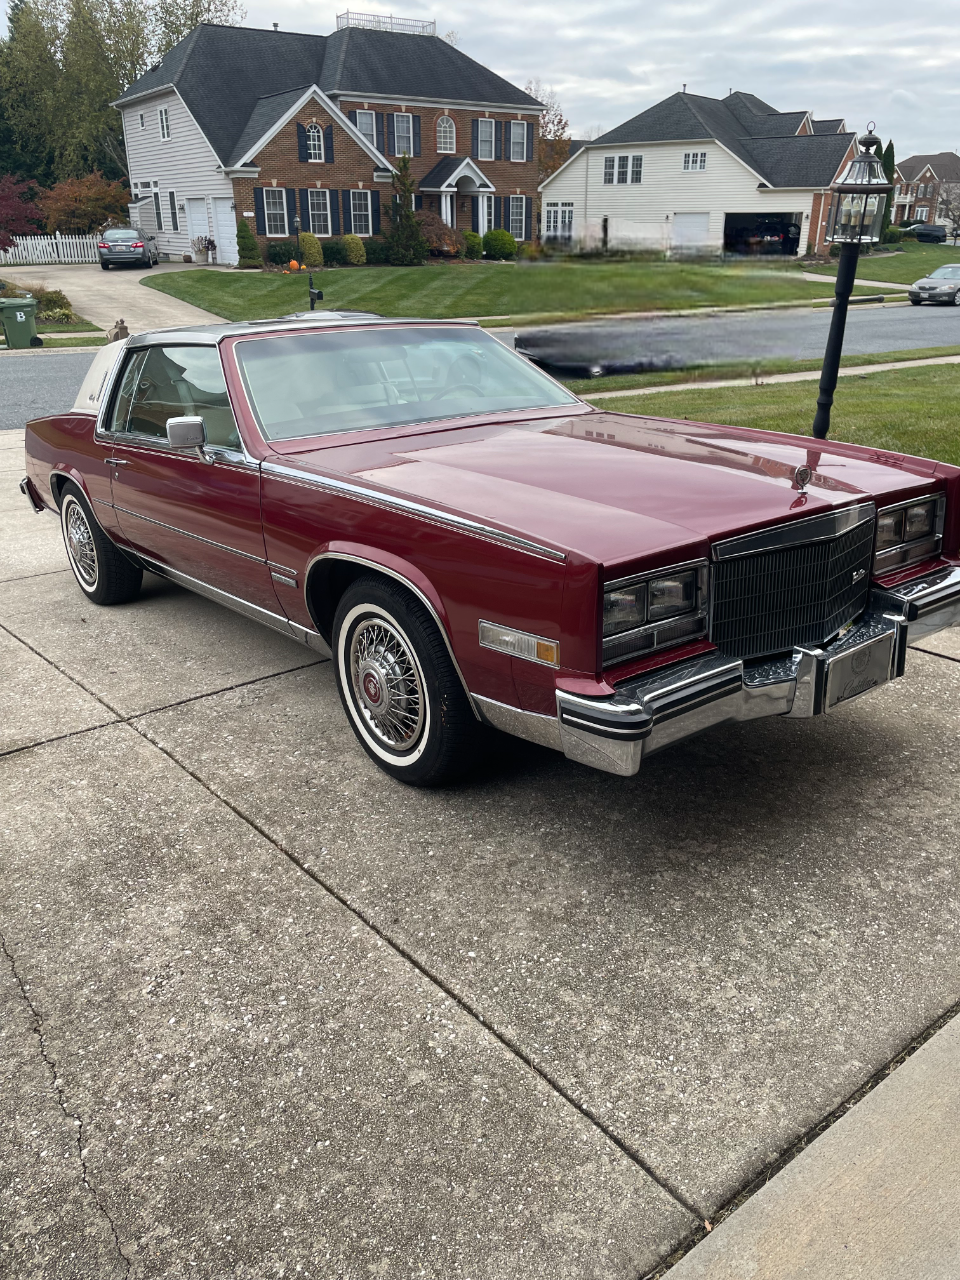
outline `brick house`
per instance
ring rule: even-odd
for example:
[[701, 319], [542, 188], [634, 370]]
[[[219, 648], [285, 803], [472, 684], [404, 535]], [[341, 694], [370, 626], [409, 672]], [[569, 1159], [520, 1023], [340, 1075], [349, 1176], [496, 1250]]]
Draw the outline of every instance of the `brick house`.
[[955, 188], [960, 182], [960, 157], [954, 151], [911, 156], [895, 166], [893, 202], [893, 223], [900, 224], [914, 221], [937, 222], [942, 190], [947, 185]]
[[133, 199], [131, 218], [157, 235], [160, 251], [178, 259], [198, 236], [213, 236], [219, 262], [237, 262], [236, 221], [246, 217], [262, 247], [293, 234], [293, 216], [321, 238], [352, 232], [363, 237], [378, 234], [398, 156], [410, 155], [418, 206], [436, 212], [448, 225], [480, 232], [503, 225], [522, 241], [535, 235], [539, 102], [435, 35], [434, 24], [350, 13], [339, 18], [337, 32], [324, 36], [201, 24], [114, 102], [122, 115]]

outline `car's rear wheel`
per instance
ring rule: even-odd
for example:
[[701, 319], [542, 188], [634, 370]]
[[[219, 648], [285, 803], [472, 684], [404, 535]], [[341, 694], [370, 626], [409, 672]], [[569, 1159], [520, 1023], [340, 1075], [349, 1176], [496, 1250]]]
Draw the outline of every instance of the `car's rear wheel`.
[[86, 499], [77, 485], [68, 481], [63, 490], [60, 509], [62, 530], [69, 563], [80, 588], [91, 602], [100, 605], [111, 605], [129, 601], [138, 595], [142, 582], [142, 568], [131, 561], [111, 542], [97, 522]]
[[390, 776], [414, 786], [437, 786], [463, 776], [479, 761], [486, 735], [475, 717], [443, 639], [427, 609], [413, 595], [391, 581], [370, 574], [352, 584], [341, 599], [333, 624], [334, 667], [340, 696], [351, 725], [366, 753]]
[[100, 265], [101, 265], [102, 270], [106, 271], [109, 270], [110, 264], [105, 261], [101, 261]]

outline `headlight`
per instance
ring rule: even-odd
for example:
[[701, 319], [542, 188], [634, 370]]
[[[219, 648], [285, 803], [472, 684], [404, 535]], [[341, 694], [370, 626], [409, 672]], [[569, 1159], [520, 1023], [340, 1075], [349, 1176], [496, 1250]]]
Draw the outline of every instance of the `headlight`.
[[706, 631], [708, 571], [706, 562], [677, 570], [617, 581], [607, 585], [604, 592], [602, 626], [604, 667], [647, 652], [695, 638]]
[[940, 552], [946, 498], [941, 494], [924, 500], [903, 503], [882, 510], [878, 513], [874, 573], [883, 573], [934, 557]]

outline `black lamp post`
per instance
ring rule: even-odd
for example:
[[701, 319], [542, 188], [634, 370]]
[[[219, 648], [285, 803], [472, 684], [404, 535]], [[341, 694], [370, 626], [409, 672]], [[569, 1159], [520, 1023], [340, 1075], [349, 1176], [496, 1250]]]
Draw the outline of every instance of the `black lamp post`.
[[825, 236], [827, 242], [840, 244], [834, 308], [822, 369], [813, 432], [814, 438], [825, 439], [828, 435], [833, 398], [836, 387], [849, 301], [854, 285], [861, 244], [879, 243], [885, 205], [893, 185], [887, 181], [879, 154], [880, 140], [873, 132], [874, 123], [870, 122], [867, 133], [859, 140], [861, 151], [851, 162], [843, 175], [831, 188], [832, 196]]
[[293, 224], [296, 236], [297, 256], [298, 269], [302, 271], [302, 261], [300, 243], [301, 220], [298, 215], [294, 215]]

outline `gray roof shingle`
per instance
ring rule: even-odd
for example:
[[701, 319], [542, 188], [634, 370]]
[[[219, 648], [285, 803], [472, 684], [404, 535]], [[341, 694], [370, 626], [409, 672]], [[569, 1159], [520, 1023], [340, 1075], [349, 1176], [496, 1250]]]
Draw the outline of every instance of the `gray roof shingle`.
[[[390, 96], [397, 99], [434, 98], [526, 108], [541, 106], [538, 101], [439, 38], [346, 27], [330, 37], [201, 23], [115, 101], [120, 106], [141, 95], [168, 87], [176, 88], [224, 165], [239, 157], [292, 105], [294, 92], [316, 84], [327, 93], [354, 92]], [[287, 97], [287, 105], [278, 111], [280, 97]], [[260, 121], [265, 125], [257, 136]]]
[[960, 182], [960, 157], [954, 152], [947, 151], [933, 154], [915, 155], [897, 163], [897, 168], [904, 182], [911, 183], [916, 180], [928, 165], [940, 181], [953, 182]]
[[836, 119], [818, 120], [812, 120], [814, 134], [831, 134], [838, 133], [844, 130], [845, 121], [841, 118]]
[[591, 146], [640, 144], [648, 142], [716, 140], [772, 187], [819, 187], [831, 184], [854, 134], [830, 132], [807, 134], [796, 133], [808, 116], [807, 111], [779, 112], [751, 94], [735, 93], [722, 100], [678, 92], [598, 138]]

